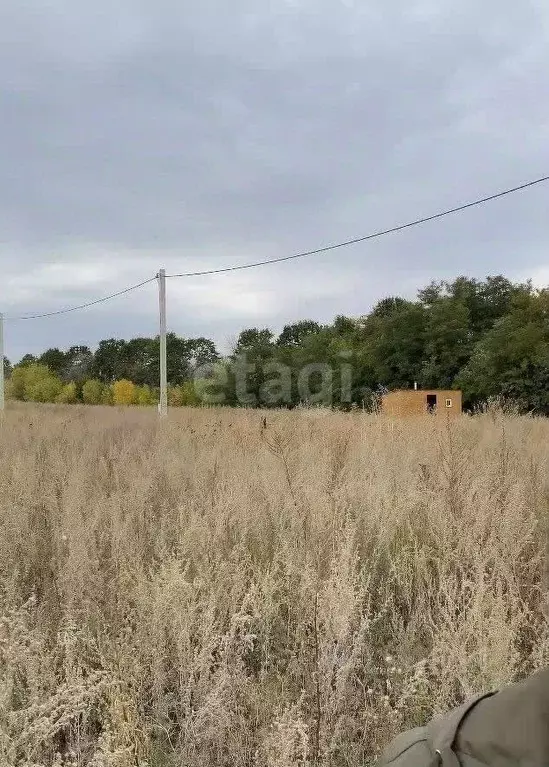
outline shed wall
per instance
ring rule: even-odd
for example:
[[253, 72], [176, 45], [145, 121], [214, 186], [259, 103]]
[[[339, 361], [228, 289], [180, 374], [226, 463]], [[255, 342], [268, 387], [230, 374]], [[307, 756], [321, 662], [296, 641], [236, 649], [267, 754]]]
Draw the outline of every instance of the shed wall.
[[[401, 390], [388, 393], [382, 397], [382, 412], [390, 416], [401, 417], [427, 414], [427, 395], [437, 395], [437, 408], [434, 414], [437, 417], [458, 416], [462, 411], [462, 391], [452, 390]], [[452, 406], [447, 408], [445, 404], [447, 399], [451, 400]]]

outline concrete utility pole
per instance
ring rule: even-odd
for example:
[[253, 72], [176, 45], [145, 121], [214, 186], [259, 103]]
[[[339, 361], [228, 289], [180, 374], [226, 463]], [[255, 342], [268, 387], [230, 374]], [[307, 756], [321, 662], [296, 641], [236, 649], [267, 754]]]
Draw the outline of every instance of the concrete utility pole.
[[161, 418], [167, 416], [167, 362], [166, 339], [166, 276], [165, 269], [160, 269], [158, 274], [159, 288], [159, 303], [160, 325], [160, 394], [159, 413]]
[[3, 315], [4, 314], [0, 313], [0, 413], [4, 410], [5, 403], [4, 388], [4, 354], [3, 331]]

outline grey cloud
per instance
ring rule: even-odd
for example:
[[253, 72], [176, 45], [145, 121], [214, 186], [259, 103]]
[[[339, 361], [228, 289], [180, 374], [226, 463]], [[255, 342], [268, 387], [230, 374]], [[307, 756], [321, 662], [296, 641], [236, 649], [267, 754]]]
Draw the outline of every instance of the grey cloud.
[[[155, 254], [173, 271], [283, 255], [399, 223], [536, 176], [547, 169], [546, 131], [548, 119], [546, 51], [549, 11], [542, 2], [462, 3], [393, 0], [373, 9], [366, 3], [320, 0], [177, 3], [98, 3], [86, 7], [60, 0], [46, 5], [5, 0], [0, 11], [0, 113], [4, 159], [0, 167], [0, 253], [7, 278], [68, 256], [84, 266], [99, 251], [113, 253], [110, 278], [105, 270], [104, 293], [118, 280], [136, 281], [148, 275]], [[433, 225], [306, 262], [250, 272], [250, 283], [277, 296], [270, 315], [274, 324], [303, 314], [327, 318], [338, 312], [361, 313], [384, 292], [409, 291], [429, 278], [460, 273], [516, 272], [540, 266], [546, 230], [546, 191], [539, 189]], [[17, 352], [34, 344], [72, 342], [71, 332], [94, 337], [128, 333], [146, 323], [140, 303], [124, 302], [125, 314], [116, 308], [18, 332]], [[219, 304], [205, 317], [187, 317], [183, 305], [172, 316], [177, 329], [222, 336], [238, 331], [239, 318]], [[90, 292], [81, 288], [64, 290], [64, 303], [77, 303]], [[46, 291], [35, 295], [31, 311], [52, 304]], [[133, 253], [132, 268], [122, 267], [115, 253]], [[0, 288], [0, 302], [10, 308], [11, 295]], [[334, 283], [332, 297], [321, 287]], [[241, 322], [255, 325], [245, 311]], [[227, 280], [228, 302], [234, 284]]]

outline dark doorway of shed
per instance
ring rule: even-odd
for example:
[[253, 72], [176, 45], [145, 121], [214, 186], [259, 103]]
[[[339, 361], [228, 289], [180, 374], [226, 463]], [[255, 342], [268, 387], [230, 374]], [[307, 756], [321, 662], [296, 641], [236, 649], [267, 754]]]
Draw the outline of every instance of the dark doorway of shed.
[[428, 394], [426, 398], [427, 406], [427, 410], [429, 413], [433, 413], [436, 411], [437, 403], [437, 395], [433, 394]]

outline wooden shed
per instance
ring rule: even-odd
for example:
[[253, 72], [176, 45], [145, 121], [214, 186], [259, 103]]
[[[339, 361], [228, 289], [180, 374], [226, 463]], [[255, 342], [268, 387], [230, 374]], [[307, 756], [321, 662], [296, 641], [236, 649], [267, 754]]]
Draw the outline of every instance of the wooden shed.
[[382, 396], [382, 413], [394, 417], [401, 417], [428, 414], [440, 417], [456, 416], [462, 414], [462, 394], [460, 390], [395, 390]]

